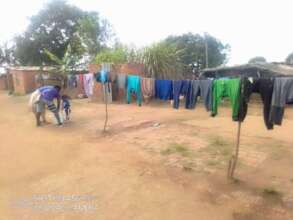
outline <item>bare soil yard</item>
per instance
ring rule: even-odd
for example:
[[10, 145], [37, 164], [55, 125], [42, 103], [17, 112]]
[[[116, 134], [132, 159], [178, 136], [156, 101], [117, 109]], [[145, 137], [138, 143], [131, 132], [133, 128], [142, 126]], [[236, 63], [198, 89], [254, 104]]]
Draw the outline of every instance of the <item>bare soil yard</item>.
[[219, 108], [219, 115], [212, 119], [200, 103], [195, 110], [173, 109], [167, 104], [153, 103], [139, 107], [134, 104], [109, 104], [109, 132], [105, 135], [101, 133], [104, 121], [104, 104], [90, 103], [86, 100], [76, 100], [72, 102], [73, 110], [72, 119], [62, 129], [51, 124], [36, 129], [32, 113], [28, 111], [27, 104], [28, 97], [10, 97], [1, 92], [0, 99], [0, 220], [15, 220], [51, 220], [132, 219], [151, 220], [171, 219], [228, 220], [293, 220], [293, 109], [286, 109], [286, 115], [283, 125], [271, 131], [266, 130], [263, 122], [261, 105], [253, 104], [249, 106], [248, 116], [242, 126], [240, 153], [240, 160], [236, 170], [237, 181], [231, 182], [226, 180], [227, 165], [236, 140], [237, 123], [232, 122], [230, 109], [226, 107]]

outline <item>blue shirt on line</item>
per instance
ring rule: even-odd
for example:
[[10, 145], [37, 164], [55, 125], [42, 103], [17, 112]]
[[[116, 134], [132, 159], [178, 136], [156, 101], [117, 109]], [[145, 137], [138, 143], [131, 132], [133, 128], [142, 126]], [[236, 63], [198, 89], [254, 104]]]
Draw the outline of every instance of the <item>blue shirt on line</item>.
[[173, 85], [172, 80], [155, 80], [155, 97], [162, 100], [172, 100], [173, 98]]

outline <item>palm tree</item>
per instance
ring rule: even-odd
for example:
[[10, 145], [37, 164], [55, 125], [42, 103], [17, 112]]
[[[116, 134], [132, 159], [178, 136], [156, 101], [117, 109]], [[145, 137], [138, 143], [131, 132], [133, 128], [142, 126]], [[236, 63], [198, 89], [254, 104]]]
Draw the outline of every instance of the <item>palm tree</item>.
[[79, 62], [79, 58], [74, 55], [73, 55], [71, 51], [72, 51], [70, 44], [69, 44], [62, 59], [61, 59], [57, 56], [46, 49], [44, 49], [44, 53], [54, 62], [58, 65], [58, 72], [59, 72], [64, 75], [65, 75], [73, 71]]
[[176, 49], [174, 45], [168, 44], [164, 42], [160, 42], [158, 43], [153, 45], [149, 47], [144, 48], [141, 53], [141, 60], [142, 62], [145, 66], [146, 75], [150, 77], [165, 79], [168, 78], [174, 78], [179, 77], [178, 72], [179, 74], [182, 68], [182, 65], [180, 61], [180, 51]]

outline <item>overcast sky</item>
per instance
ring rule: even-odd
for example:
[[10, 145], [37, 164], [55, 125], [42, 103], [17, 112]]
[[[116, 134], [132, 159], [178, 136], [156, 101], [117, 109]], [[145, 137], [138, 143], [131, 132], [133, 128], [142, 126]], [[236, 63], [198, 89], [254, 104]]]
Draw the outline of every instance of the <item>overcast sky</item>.
[[[231, 44], [231, 52], [229, 64], [239, 64], [246, 63], [251, 57], [258, 56], [263, 56], [269, 61], [283, 61], [288, 54], [293, 51], [293, 0], [68, 0], [68, 2], [86, 10], [93, 10], [97, 11], [104, 17], [108, 19], [113, 26], [120, 40], [124, 43], [139, 46], [143, 46], [161, 40], [171, 34], [181, 34], [187, 32], [199, 33], [208, 32], [225, 43]], [[2, 42], [11, 38], [16, 34], [24, 31], [28, 23], [28, 19], [31, 15], [36, 14], [47, 0], [9, 0], [1, 4], [0, 11], [0, 25], [1, 29], [0, 40]]]

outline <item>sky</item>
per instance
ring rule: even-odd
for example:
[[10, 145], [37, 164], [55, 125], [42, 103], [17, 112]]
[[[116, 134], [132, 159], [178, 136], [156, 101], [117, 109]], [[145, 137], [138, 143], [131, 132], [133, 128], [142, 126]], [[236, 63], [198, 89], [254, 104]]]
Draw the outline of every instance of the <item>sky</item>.
[[[77, 6], [85, 10], [98, 11], [102, 17], [108, 19], [121, 42], [139, 47], [145, 46], [163, 39], [169, 35], [179, 35], [187, 32], [200, 33], [208, 32], [209, 33], [226, 44], [227, 42], [231, 47], [231, 51], [228, 65], [242, 64], [247, 63], [250, 58], [257, 56], [263, 56], [270, 62], [275, 61], [279, 62], [283, 61], [289, 53], [293, 52], [293, 23], [293, 0], [68, 0], [69, 3]], [[17, 34], [23, 32], [29, 23], [29, 17], [37, 13], [44, 5], [48, 0], [31, 0], [27, 1], [9, 0], [2, 4], [0, 10], [0, 25], [1, 29], [0, 42], [4, 42], [10, 39]]]

